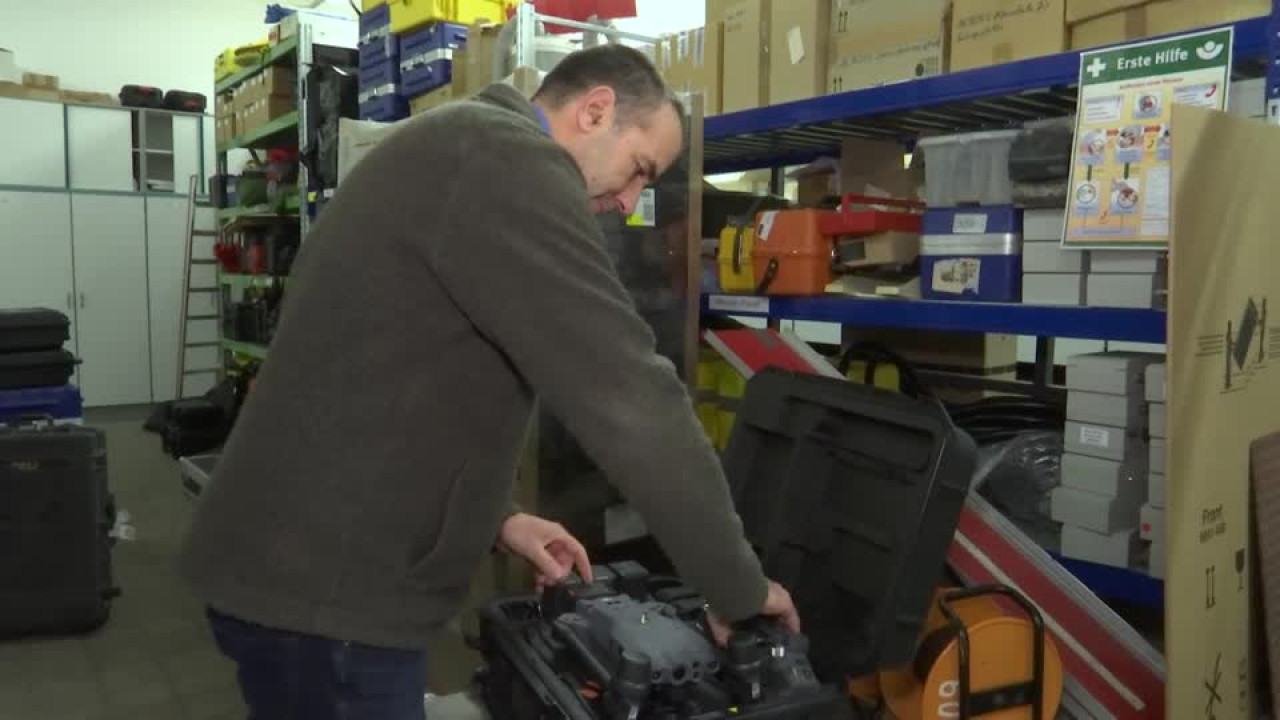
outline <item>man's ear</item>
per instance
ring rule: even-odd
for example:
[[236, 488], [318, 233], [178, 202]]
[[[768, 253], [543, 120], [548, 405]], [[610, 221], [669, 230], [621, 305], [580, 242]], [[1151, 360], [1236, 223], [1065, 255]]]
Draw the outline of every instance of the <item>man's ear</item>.
[[598, 86], [586, 91], [579, 105], [579, 122], [580, 128], [584, 133], [613, 127], [616, 110], [616, 92], [608, 86]]

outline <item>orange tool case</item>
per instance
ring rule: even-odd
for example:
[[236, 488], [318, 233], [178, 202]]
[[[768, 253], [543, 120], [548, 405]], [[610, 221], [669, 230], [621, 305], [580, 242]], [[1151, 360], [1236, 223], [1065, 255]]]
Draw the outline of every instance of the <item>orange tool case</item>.
[[834, 248], [838, 237], [863, 236], [889, 232], [920, 233], [924, 203], [886, 198], [844, 195], [838, 210], [806, 209], [764, 212], [757, 217], [755, 241], [751, 250], [757, 294], [805, 296], [823, 294], [834, 277]]

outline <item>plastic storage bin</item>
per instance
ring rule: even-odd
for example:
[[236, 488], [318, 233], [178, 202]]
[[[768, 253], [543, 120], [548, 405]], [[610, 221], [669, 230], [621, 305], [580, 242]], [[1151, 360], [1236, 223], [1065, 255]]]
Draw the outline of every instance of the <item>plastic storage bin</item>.
[[760, 294], [805, 296], [823, 294], [833, 275], [833, 241], [820, 231], [820, 219], [827, 211], [811, 209], [762, 212], [756, 226], [756, 237], [751, 251], [756, 289]]
[[360, 116], [362, 120], [369, 120], [381, 122], [393, 122], [409, 117], [409, 108], [407, 100], [399, 95], [397, 91], [384, 94], [375, 94], [366, 95], [362, 93], [360, 97]]
[[433, 24], [423, 29], [402, 37], [400, 70], [403, 96], [411, 98], [428, 93], [452, 82], [453, 51], [466, 47], [467, 26], [444, 22]]
[[359, 53], [360, 66], [363, 67], [392, 60], [398, 61], [400, 54], [400, 37], [391, 33], [390, 22], [390, 10], [388, 6], [382, 5], [377, 8], [364, 13], [360, 20]]
[[719, 270], [719, 286], [725, 293], [749, 293], [755, 291], [755, 280], [752, 253], [755, 237], [755, 225], [749, 220], [747, 224], [726, 226], [721, 232], [717, 253], [717, 263]]
[[0, 390], [0, 425], [11, 425], [24, 418], [43, 417], [52, 418], [55, 424], [80, 424], [83, 419], [83, 402], [80, 390], [74, 385], [68, 384], [58, 387], [46, 387], [19, 389]]
[[925, 200], [929, 207], [948, 207], [971, 203], [983, 205], [1007, 205], [1013, 202], [1013, 190], [1009, 172], [1009, 156], [1012, 145], [1022, 132], [1018, 130], [973, 133], [921, 139], [916, 146], [924, 153], [926, 181]]
[[479, 21], [504, 22], [507, 18], [507, 10], [513, 4], [507, 0], [390, 0], [392, 32], [404, 33], [435, 21], [453, 22], [467, 24]]
[[1009, 206], [987, 208], [930, 209], [925, 214], [920, 258], [921, 262], [922, 294], [926, 299], [1004, 302], [1018, 302], [1021, 296], [1022, 256], [1022, 210]]
[[392, 60], [360, 66], [358, 74], [359, 80], [359, 92], [362, 97], [367, 93], [376, 94], [387, 94], [392, 91], [399, 93], [401, 83], [400, 64]]

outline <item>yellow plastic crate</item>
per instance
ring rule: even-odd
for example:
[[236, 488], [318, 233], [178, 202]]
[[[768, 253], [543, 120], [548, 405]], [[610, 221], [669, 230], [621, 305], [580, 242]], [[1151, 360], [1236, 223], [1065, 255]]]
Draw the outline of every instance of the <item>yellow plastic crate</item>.
[[236, 63], [234, 48], [228, 48], [219, 53], [216, 57], [214, 63], [214, 79], [215, 83], [219, 82], [225, 78], [235, 73], [239, 68]]
[[507, 19], [507, 9], [514, 4], [509, 0], [389, 0], [391, 11], [391, 32], [399, 34], [418, 28], [432, 22], [444, 21], [469, 25], [478, 21], [503, 22]]
[[[723, 291], [729, 293], [739, 292], [746, 293], [754, 292], [756, 286], [752, 257], [752, 253], [755, 237], [755, 228], [754, 224], [741, 228], [730, 225], [721, 230], [717, 255], [720, 285]], [[735, 241], [737, 241], [737, 266], [735, 269]], [[736, 238], [741, 231], [741, 239]]]
[[362, 0], [362, 11], [368, 11], [386, 4], [388, 0]]
[[718, 428], [719, 420], [719, 406], [713, 403], [701, 403], [696, 406], [697, 415], [702, 426], [709, 439], [714, 445], [718, 442], [719, 434]]
[[[894, 364], [880, 363], [875, 366], [872, 379], [872, 383], [875, 387], [896, 392], [901, 392], [901, 380], [899, 370]], [[863, 361], [852, 361], [845, 376], [852, 382], [862, 384], [866, 382], [867, 363]]]

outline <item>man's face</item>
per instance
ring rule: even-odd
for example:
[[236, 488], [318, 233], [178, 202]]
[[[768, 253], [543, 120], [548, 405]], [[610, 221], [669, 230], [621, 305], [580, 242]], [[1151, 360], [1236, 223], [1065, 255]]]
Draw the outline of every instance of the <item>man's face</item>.
[[583, 132], [576, 156], [585, 177], [594, 213], [618, 211], [628, 215], [634, 211], [641, 191], [656, 180], [679, 156], [683, 143], [681, 123], [674, 107], [666, 103], [651, 111], [639, 111], [626, 125], [618, 125], [615, 105], [611, 102], [601, 105], [586, 104], [582, 109], [579, 126]]

